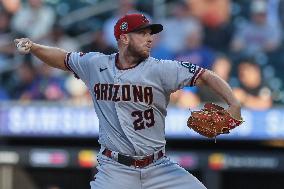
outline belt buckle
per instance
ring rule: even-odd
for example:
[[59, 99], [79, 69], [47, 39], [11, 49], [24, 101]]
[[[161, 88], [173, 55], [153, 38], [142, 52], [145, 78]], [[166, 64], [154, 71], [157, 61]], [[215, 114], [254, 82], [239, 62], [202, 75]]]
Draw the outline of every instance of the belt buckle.
[[134, 167], [137, 168], [142, 168], [147, 166], [148, 164], [149, 166], [149, 159], [145, 158], [147, 159], [142, 159], [134, 160]]
[[139, 166], [137, 164], [138, 160], [134, 160], [134, 166], [135, 168], [139, 168]]

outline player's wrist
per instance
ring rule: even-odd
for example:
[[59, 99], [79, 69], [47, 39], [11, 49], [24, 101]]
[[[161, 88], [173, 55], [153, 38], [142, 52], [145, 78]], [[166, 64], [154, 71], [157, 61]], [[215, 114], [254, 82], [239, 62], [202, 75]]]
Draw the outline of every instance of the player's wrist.
[[241, 106], [239, 105], [232, 105], [234, 106], [229, 106], [229, 109], [228, 107], [227, 111], [234, 119], [238, 120], [242, 120], [241, 111]]
[[38, 44], [37, 44], [32, 41], [30, 41], [31, 44], [30, 49], [31, 54], [32, 53], [36, 51], [38, 47]]
[[228, 103], [228, 106], [231, 107], [237, 108], [241, 108], [241, 104], [238, 100], [234, 100], [234, 101]]

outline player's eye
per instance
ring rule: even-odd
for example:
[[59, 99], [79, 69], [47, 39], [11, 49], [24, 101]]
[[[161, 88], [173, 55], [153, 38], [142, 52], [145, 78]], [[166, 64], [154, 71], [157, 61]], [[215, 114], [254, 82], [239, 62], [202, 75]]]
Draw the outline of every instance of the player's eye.
[[141, 30], [137, 32], [140, 34], [145, 35], [146, 33], [146, 31], [145, 30]]

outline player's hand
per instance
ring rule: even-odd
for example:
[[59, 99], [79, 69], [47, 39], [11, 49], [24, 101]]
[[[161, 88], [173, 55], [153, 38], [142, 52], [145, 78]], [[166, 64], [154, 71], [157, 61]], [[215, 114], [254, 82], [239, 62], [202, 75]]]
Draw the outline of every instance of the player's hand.
[[241, 106], [240, 104], [236, 104], [234, 105], [230, 105], [228, 109], [227, 110], [228, 113], [234, 118], [238, 120], [242, 120], [241, 113]]
[[19, 53], [22, 54], [26, 54], [30, 53], [31, 47], [32, 49], [33, 42], [28, 38], [19, 38], [21, 39], [16, 39], [14, 40], [15, 46], [16, 46]]

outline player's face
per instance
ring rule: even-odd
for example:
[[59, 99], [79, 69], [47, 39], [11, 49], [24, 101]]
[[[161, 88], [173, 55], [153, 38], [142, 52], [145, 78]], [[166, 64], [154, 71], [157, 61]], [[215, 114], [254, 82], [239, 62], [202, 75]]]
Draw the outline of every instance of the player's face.
[[140, 57], [144, 59], [149, 57], [151, 48], [152, 47], [153, 37], [153, 36], [150, 29], [144, 29], [136, 32], [130, 33], [129, 34], [129, 38], [128, 51], [134, 56]]

